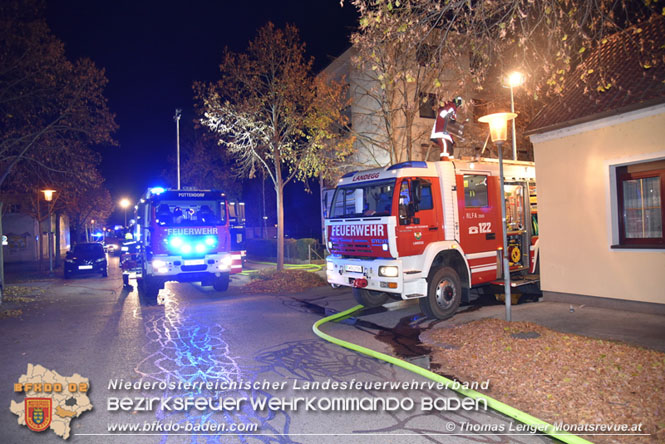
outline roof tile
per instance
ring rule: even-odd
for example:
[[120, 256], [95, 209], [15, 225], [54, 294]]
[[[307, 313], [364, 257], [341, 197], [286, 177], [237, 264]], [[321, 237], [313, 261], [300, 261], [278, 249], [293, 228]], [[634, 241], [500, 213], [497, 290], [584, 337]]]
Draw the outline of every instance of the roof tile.
[[601, 44], [571, 73], [567, 75], [561, 94], [551, 99], [532, 120], [527, 129], [527, 134], [541, 133], [665, 102], [665, 16], [655, 15], [649, 20], [608, 37], [606, 42]]

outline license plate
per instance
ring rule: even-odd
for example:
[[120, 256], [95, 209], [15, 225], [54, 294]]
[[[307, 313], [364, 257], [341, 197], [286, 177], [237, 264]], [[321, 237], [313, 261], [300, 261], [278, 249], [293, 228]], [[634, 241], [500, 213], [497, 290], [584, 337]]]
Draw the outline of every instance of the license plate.
[[188, 266], [193, 265], [202, 265], [206, 262], [205, 261], [204, 259], [197, 259], [193, 260], [186, 260], [184, 261], [184, 265]]
[[363, 267], [360, 265], [347, 265], [346, 264], [345, 269], [347, 272], [351, 272], [362, 273], [363, 271]]
[[93, 269], [93, 266], [91, 265], [82, 265], [77, 267], [79, 268], [77, 269], [82, 270], [86, 270]]

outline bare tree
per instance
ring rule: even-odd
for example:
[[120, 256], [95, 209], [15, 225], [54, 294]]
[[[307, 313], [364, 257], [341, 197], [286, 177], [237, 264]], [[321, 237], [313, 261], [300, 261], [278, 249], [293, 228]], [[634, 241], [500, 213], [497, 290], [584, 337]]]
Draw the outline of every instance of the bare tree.
[[277, 211], [277, 268], [282, 270], [284, 261], [284, 188], [289, 182], [325, 174], [330, 164], [325, 160], [332, 158], [343, 159], [349, 152], [353, 140], [339, 130], [345, 125], [346, 118], [342, 112], [346, 105], [345, 93], [342, 85], [311, 75], [312, 60], [307, 59], [296, 28], [288, 25], [283, 29], [277, 29], [271, 22], [260, 29], [245, 53], [233, 53], [226, 49], [221, 66], [221, 79], [213, 85], [195, 84], [202, 112], [201, 122], [219, 136], [218, 142], [235, 158], [238, 175], [253, 178], [258, 170], [263, 170], [273, 183], [276, 195]]

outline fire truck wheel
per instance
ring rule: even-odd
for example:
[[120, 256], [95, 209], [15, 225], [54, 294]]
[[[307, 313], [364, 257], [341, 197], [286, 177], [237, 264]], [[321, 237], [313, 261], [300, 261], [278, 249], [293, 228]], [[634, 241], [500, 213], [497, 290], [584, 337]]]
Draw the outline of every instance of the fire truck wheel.
[[357, 288], [353, 288], [353, 294], [356, 301], [366, 307], [377, 307], [382, 305], [388, 300], [388, 296], [386, 293]]
[[443, 267], [434, 272], [429, 280], [428, 289], [428, 295], [420, 300], [420, 307], [424, 314], [430, 318], [445, 319], [452, 317], [455, 313], [460, 304], [462, 295], [461, 281], [457, 273], [453, 268], [447, 267]]
[[229, 274], [225, 274], [220, 277], [215, 278], [213, 282], [213, 288], [217, 291], [225, 291], [228, 289], [229, 285]]

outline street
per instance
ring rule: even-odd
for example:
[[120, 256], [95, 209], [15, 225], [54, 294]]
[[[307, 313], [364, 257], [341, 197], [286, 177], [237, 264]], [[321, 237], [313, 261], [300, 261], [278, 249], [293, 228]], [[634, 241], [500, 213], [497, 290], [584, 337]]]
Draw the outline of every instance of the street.
[[[89, 398], [95, 408], [72, 420], [70, 443], [105, 442], [245, 442], [249, 443], [398, 442], [550, 442], [548, 438], [537, 436], [472, 435], [469, 430], [486, 424], [509, 428], [510, 421], [491, 411], [458, 410], [438, 413], [421, 410], [421, 401], [428, 397], [456, 398], [454, 391], [421, 389], [306, 390], [311, 382], [370, 382], [401, 381], [425, 384], [427, 379], [326, 342], [312, 334], [311, 326], [329, 307], [339, 311], [355, 304], [349, 291], [325, 287], [294, 295], [255, 295], [242, 293], [235, 281], [225, 294], [198, 285], [169, 283], [160, 293], [157, 306], [142, 303], [135, 288], [123, 289], [116, 258], [111, 261], [108, 278], [93, 276], [65, 280], [57, 278], [23, 284], [45, 289], [42, 299], [19, 318], [0, 319], [0, 344], [6, 356], [0, 364], [0, 391], [5, 407], [0, 415], [2, 443], [63, 442], [50, 430], [38, 434], [16, 424], [17, 418], [8, 408], [11, 398], [19, 402], [23, 395], [13, 392], [13, 386], [29, 364], [39, 364], [66, 377], [77, 373], [90, 380]], [[408, 319], [418, 319], [417, 303], [396, 311], [376, 312], [351, 325], [344, 322], [323, 327], [329, 334], [387, 353], [409, 353], [409, 347], [418, 347], [408, 340]], [[390, 411], [334, 411], [319, 404], [315, 412], [302, 405], [254, 411], [250, 400], [277, 398], [389, 398], [414, 400], [415, 407]], [[191, 396], [246, 400], [244, 404], [219, 411], [190, 408], [181, 412], [172, 404], [154, 405], [146, 411], [135, 404], [126, 411], [113, 404], [112, 398], [171, 398]], [[259, 384], [228, 389], [199, 390], [167, 387], [169, 383], [209, 383], [236, 381]], [[220, 435], [209, 431], [201, 424], [258, 425], [257, 431]], [[142, 385], [138, 390], [113, 387], [127, 382], [150, 383], [149, 389]], [[111, 429], [119, 424], [140, 424], [142, 429], [132, 432]], [[168, 423], [180, 430], [164, 430]], [[456, 436], [442, 436], [453, 431]]]

